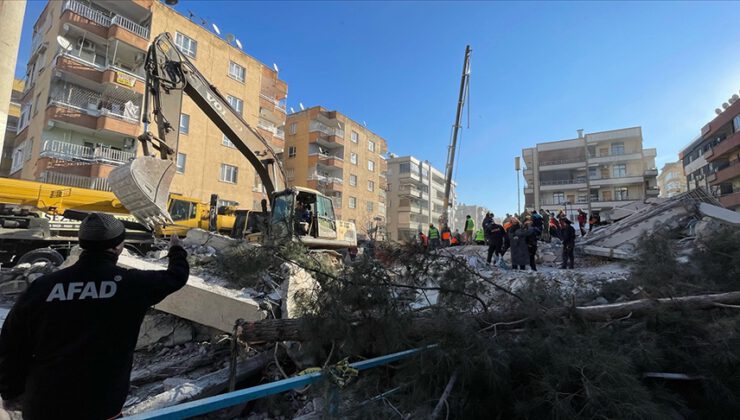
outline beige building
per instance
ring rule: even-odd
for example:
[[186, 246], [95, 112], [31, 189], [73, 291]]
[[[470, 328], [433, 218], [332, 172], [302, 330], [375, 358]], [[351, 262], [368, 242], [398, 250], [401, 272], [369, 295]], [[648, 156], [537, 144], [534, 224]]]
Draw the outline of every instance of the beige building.
[[[445, 186], [445, 176], [443, 172], [435, 168], [427, 161], [422, 161], [412, 156], [399, 157], [392, 155], [388, 161], [388, 179], [389, 183], [388, 198], [388, 213], [387, 230], [389, 239], [397, 241], [406, 241], [414, 239], [420, 230], [426, 234], [430, 223], [439, 227], [443, 209]], [[448, 217], [450, 221], [455, 221], [454, 205], [452, 205]], [[454, 182], [449, 203], [455, 203]]]
[[[272, 69], [157, 0], [66, 0], [49, 2], [35, 24], [17, 134], [14, 138], [11, 177], [107, 190], [107, 176], [112, 169], [143, 153], [135, 137], [143, 132], [141, 119], [144, 84], [143, 64], [149, 43], [158, 33], [169, 32], [180, 49], [243, 117], [266, 137], [275, 148], [282, 150], [284, 143], [285, 100], [288, 88]], [[238, 202], [242, 208], [258, 208], [263, 192], [252, 167], [189, 98], [184, 98], [177, 161], [178, 171], [172, 185], [171, 191], [206, 200], [216, 192], [224, 202]]]
[[19, 79], [14, 79], [11, 92], [7, 117], [5, 121], [4, 142], [3, 141], [2, 153], [0, 161], [0, 176], [5, 177], [9, 175], [12, 161], [13, 141], [17, 133], [21, 107], [19, 102], [24, 90], [24, 81]]
[[283, 158], [288, 184], [292, 186], [302, 186], [316, 189], [333, 199], [336, 215], [344, 220], [356, 222], [359, 238], [366, 237], [369, 230], [384, 223], [386, 216], [387, 163], [383, 156], [387, 151], [387, 141], [363, 125], [336, 111], [330, 111], [320, 106], [316, 106], [287, 116], [286, 126], [285, 151]]
[[644, 149], [641, 127], [629, 128], [584, 134], [579, 129], [577, 138], [559, 141], [540, 143], [532, 148], [523, 149], [522, 153], [525, 162], [524, 177], [526, 184], [524, 191], [526, 209], [550, 210], [565, 209], [571, 217], [582, 207], [586, 212], [590, 202], [592, 211], [602, 211], [631, 202], [659, 196], [656, 182], [655, 149]]
[[661, 170], [657, 178], [657, 184], [660, 191], [660, 197], [667, 198], [672, 197], [681, 193], [686, 192], [688, 188], [685, 174], [684, 173], [683, 162], [677, 161], [678, 162], [666, 163]]

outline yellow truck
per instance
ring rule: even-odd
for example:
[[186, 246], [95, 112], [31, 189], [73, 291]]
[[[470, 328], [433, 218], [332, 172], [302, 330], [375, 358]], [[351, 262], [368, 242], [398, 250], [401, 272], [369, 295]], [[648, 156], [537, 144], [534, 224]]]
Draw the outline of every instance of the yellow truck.
[[[76, 242], [80, 219], [88, 212], [104, 212], [112, 214], [121, 219], [127, 227], [126, 245], [129, 249], [145, 252], [153, 241], [151, 232], [135, 220], [112, 192], [6, 178], [0, 178], [0, 263], [5, 265], [43, 260], [61, 264], [68, 251]], [[208, 229], [211, 206], [196, 199], [171, 193], [167, 204], [175, 224], [158, 227], [154, 233], [158, 236], [185, 235], [189, 229], [196, 228]], [[236, 211], [228, 206], [217, 210], [216, 227], [221, 233], [231, 233], [236, 217]]]

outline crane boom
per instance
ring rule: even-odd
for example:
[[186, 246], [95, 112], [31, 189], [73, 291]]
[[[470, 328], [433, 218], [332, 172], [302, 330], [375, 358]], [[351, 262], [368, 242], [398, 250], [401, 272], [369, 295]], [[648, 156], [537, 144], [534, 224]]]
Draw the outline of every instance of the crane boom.
[[[138, 137], [143, 146], [144, 156], [111, 172], [109, 182], [114, 193], [129, 211], [144, 223], [150, 225], [172, 222], [166, 207], [170, 185], [176, 169], [175, 162], [179, 138], [179, 126], [183, 94], [188, 95], [193, 101], [226, 136], [254, 168], [265, 189], [267, 196], [271, 201], [274, 191], [285, 188], [285, 174], [276, 153], [263, 136], [253, 128], [230, 106], [228, 102], [175, 45], [169, 33], [162, 33], [155, 38], [148, 50], [145, 66], [146, 74], [146, 93], [144, 103], [144, 115], [145, 133]], [[157, 137], [148, 131], [150, 104], [157, 127]], [[159, 152], [159, 157], [153, 157], [151, 148]]]
[[457, 107], [455, 121], [451, 143], [448, 149], [448, 153], [446, 165], [446, 169], [445, 190], [443, 203], [443, 211], [440, 220], [440, 225], [444, 227], [449, 225], [449, 212], [452, 180], [454, 172], [454, 163], [459, 129], [461, 125], [462, 112], [467, 95], [468, 86], [470, 74], [470, 58], [472, 50], [469, 44], [466, 47], [460, 87], [459, 97]]

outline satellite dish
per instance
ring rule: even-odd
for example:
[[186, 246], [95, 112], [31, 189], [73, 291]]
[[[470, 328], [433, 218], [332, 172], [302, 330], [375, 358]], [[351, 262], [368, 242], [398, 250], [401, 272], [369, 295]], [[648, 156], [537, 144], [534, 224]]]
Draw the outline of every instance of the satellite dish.
[[200, 17], [201, 23], [202, 26], [206, 26], [208, 22], [205, 19], [201, 18]]
[[239, 39], [235, 39], [235, 42], [239, 49], [243, 49], [242, 43], [241, 43]]
[[305, 110], [304, 106], [303, 104], [299, 102], [299, 106], [302, 111]]
[[740, 99], [740, 95], [739, 97], [738, 94], [734, 94], [730, 99], [730, 103], [734, 103], [735, 102], [739, 99]]
[[363, 124], [366, 128], [367, 126], [366, 121], [363, 120]]
[[235, 41], [235, 36], [233, 34], [229, 33], [225, 35], [227, 42], [232, 43]]
[[720, 108], [716, 108], [715, 111], [716, 114], [718, 115], [722, 113], [722, 110]]
[[192, 22], [193, 17], [197, 16], [190, 10], [188, 10], [189, 16], [189, 20], [191, 20]]
[[72, 50], [72, 46], [69, 40], [64, 37], [60, 35], [58, 36], [57, 37], [57, 42], [62, 49], [62, 50], [66, 51], [70, 51]]
[[276, 71], [274, 72], [279, 72], [279, 69], [276, 63], [273, 63], [273, 69]]
[[214, 23], [213, 22], [212, 27], [213, 29], [216, 34], [220, 35], [221, 33], [219, 27]]
[[293, 107], [290, 107], [290, 109], [291, 113], [295, 113], [295, 111]]
[[722, 104], [722, 108], [726, 110], [728, 107], [729, 109], [729, 104], [726, 102]]

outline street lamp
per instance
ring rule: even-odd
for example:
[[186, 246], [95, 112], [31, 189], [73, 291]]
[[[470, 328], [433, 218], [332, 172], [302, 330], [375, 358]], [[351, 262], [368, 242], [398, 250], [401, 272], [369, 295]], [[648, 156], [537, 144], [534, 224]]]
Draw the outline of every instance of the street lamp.
[[517, 186], [517, 203], [518, 212], [517, 210], [518, 215], [521, 215], [521, 211], [520, 196], [521, 194], [519, 182], [519, 172], [521, 168], [520, 163], [520, 157], [516, 156], [514, 161], [515, 165], [516, 176]]

